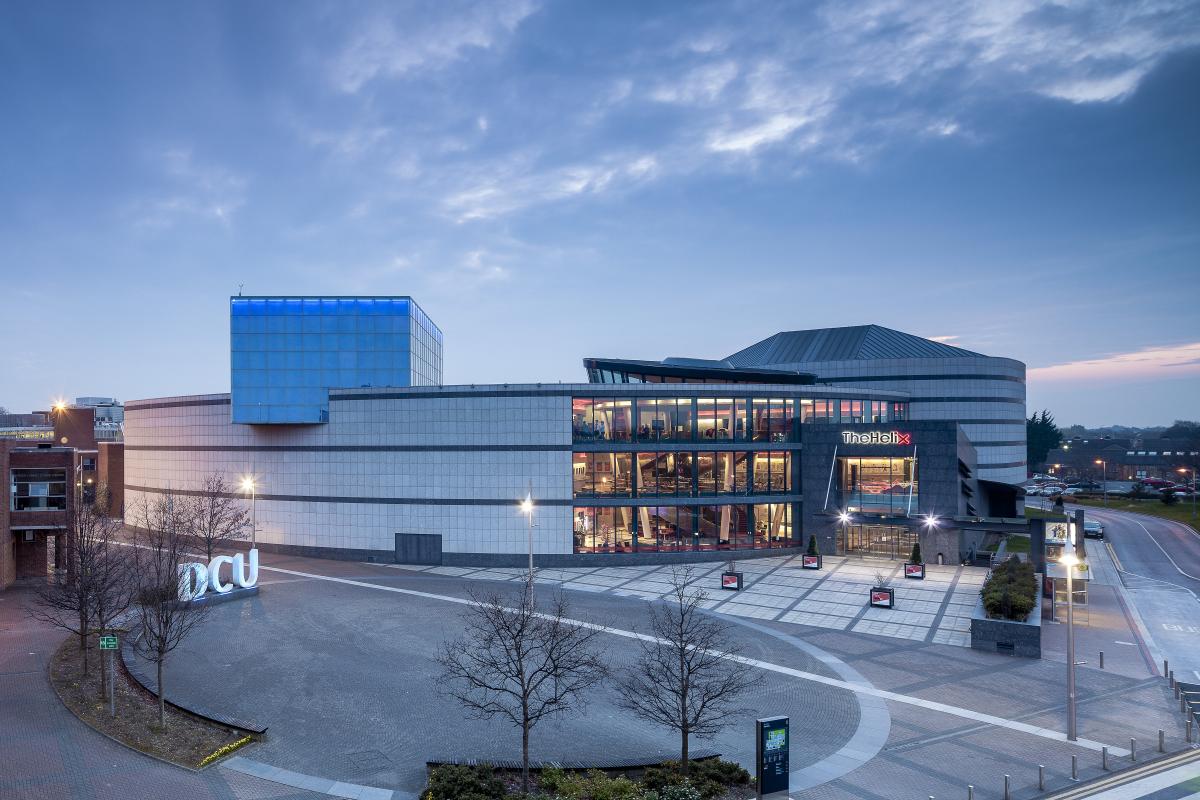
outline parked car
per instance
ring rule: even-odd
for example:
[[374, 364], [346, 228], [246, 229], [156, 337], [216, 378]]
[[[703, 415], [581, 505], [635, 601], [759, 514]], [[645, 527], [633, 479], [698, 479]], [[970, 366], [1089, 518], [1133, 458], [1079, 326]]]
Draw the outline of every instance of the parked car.
[[1103, 526], [1100, 522], [1093, 520], [1085, 520], [1084, 525], [1084, 537], [1089, 538], [1104, 539], [1104, 530]]
[[1069, 488], [1076, 488], [1080, 490], [1099, 490], [1103, 488], [1100, 483], [1093, 481], [1081, 481], [1067, 485]]
[[1077, 487], [1068, 487], [1061, 492], [1062, 497], [1073, 497], [1082, 493], [1084, 491]]

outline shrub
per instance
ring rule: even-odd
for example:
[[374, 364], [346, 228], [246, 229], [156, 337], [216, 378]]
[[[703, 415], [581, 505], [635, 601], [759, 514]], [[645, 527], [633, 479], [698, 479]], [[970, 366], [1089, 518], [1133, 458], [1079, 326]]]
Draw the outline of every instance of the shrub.
[[686, 780], [680, 771], [680, 764], [676, 761], [667, 761], [660, 767], [651, 767], [646, 770], [643, 779], [643, 786], [658, 794], [658, 800], [689, 800], [683, 797], [676, 798], [668, 796], [667, 789], [684, 789], [697, 793], [699, 800], [712, 800], [724, 794], [729, 787], [749, 784], [750, 774], [737, 763], [718, 759], [706, 759], [692, 762]]
[[544, 793], [554, 795], [565, 800], [639, 800], [641, 792], [638, 784], [624, 777], [611, 778], [601, 771], [593, 769], [584, 774], [576, 773], [568, 773], [556, 768], [548, 768], [541, 771], [539, 778], [540, 787]]
[[923, 563], [919, 541], [915, 541], [910, 556], [909, 563]]
[[1037, 584], [1032, 564], [1021, 562], [1017, 557], [1013, 556], [993, 569], [991, 573], [981, 589], [983, 604], [988, 617], [1021, 621], [1026, 619], [1037, 603]]
[[485, 764], [476, 766], [456, 765], [445, 765], [435, 768], [430, 775], [427, 789], [421, 796], [422, 800], [501, 800], [507, 793], [504, 782], [495, 775], [491, 766]]
[[1177, 502], [1178, 499], [1175, 492], [1168, 490], [1161, 492], [1160, 499], [1163, 504], [1169, 506]]
[[810, 536], [807, 549], [807, 555], [814, 556], [819, 555], [819, 548], [816, 536], [814, 534]]

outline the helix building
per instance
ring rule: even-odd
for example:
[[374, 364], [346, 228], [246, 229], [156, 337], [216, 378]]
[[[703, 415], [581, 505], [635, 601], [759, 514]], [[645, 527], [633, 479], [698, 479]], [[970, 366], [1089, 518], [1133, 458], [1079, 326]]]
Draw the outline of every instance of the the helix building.
[[[222, 472], [235, 487], [251, 476], [255, 487], [260, 548], [330, 557], [447, 564], [521, 564], [531, 539], [539, 564], [702, 559], [726, 554], [737, 557], [800, 547], [815, 535], [823, 551], [902, 559], [918, 539], [930, 561], [968, 559], [987, 533], [1015, 525], [1022, 510], [1018, 482], [1024, 479], [1024, 367], [875, 326], [780, 334], [722, 361], [585, 359], [587, 384], [441, 385], [442, 334], [411, 298], [242, 298], [231, 298], [232, 392], [127, 402], [125, 409], [127, 507], [161, 492], [194, 493], [210, 472]], [[534, 501], [533, 523], [518, 505], [529, 494]]]

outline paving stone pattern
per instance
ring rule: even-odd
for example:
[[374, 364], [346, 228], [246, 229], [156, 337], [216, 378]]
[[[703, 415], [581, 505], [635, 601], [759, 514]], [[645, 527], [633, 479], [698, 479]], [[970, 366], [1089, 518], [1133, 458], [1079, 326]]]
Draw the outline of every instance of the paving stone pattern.
[[[718, 574], [725, 568], [722, 563], [691, 564], [696, 583], [709, 589], [710, 598], [704, 605], [716, 613], [739, 617], [964, 647], [970, 647], [970, 618], [988, 570], [974, 567], [927, 565], [925, 581], [904, 579], [899, 562], [825, 557], [823, 570], [802, 570], [800, 555], [738, 561], [738, 568], [744, 575], [744, 589], [736, 592], [718, 589]], [[574, 591], [607, 592], [621, 596], [658, 600], [671, 591], [672, 566], [537, 569], [535, 582], [560, 585]], [[475, 580], [524, 581], [529, 573], [521, 568], [485, 568], [400, 566], [404, 569]], [[895, 588], [895, 609], [870, 608], [866, 600], [878, 572]]]

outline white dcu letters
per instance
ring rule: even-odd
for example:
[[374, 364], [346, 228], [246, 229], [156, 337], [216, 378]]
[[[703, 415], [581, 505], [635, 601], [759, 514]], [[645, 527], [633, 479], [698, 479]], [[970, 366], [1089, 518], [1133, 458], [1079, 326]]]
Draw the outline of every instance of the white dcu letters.
[[[180, 565], [179, 570], [178, 596], [182, 601], [200, 600], [210, 589], [219, 594], [229, 593], [235, 586], [239, 588], [250, 588], [257, 584], [259, 570], [258, 549], [252, 548], [248, 554], [249, 567], [247, 571], [245, 557], [240, 553], [233, 556], [219, 555], [213, 558], [208, 565], [197, 562]], [[222, 582], [221, 567], [226, 564], [230, 565], [231, 583]]]

